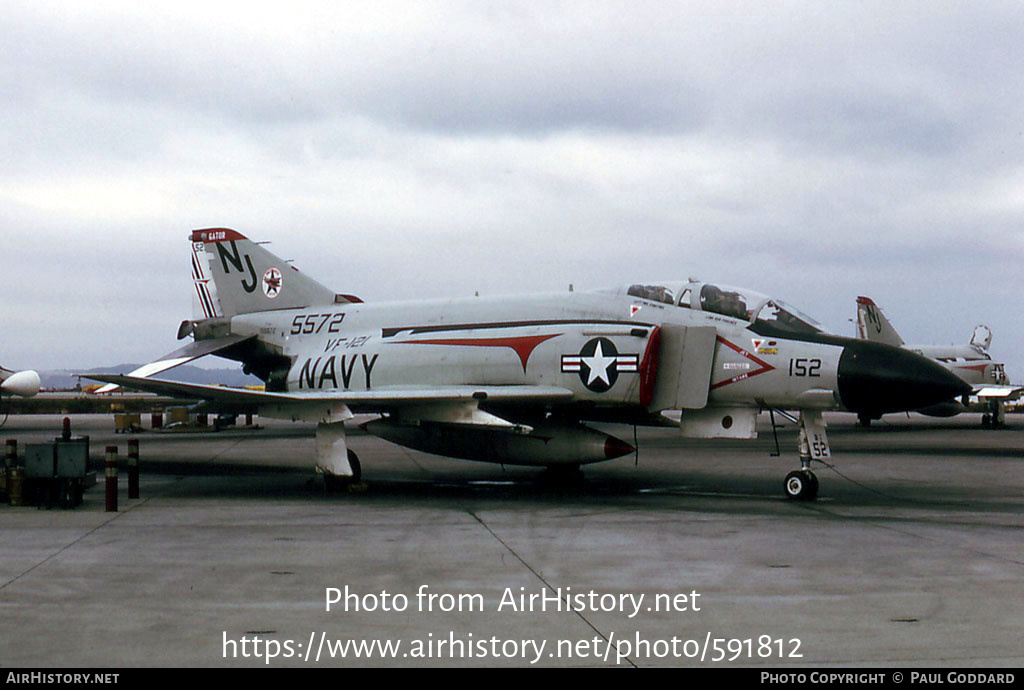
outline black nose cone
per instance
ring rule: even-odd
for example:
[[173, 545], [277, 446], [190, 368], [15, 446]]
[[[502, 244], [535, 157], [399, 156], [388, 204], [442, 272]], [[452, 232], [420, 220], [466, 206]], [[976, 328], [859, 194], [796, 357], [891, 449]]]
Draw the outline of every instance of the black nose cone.
[[840, 398], [846, 410], [877, 415], [886, 413], [917, 410], [948, 401], [956, 397], [970, 393], [971, 387], [953, 373], [932, 360], [905, 349], [868, 341], [852, 340], [847, 343], [840, 358], [838, 369], [838, 385]]

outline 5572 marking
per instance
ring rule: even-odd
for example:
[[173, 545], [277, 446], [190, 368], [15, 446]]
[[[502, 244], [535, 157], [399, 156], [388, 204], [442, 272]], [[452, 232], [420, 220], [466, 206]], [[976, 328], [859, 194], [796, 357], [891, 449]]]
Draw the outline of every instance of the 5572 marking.
[[322, 333], [326, 325], [328, 333], [338, 333], [345, 314], [341, 313], [329, 314], [302, 314], [296, 315], [292, 321], [292, 325], [290, 335], [296, 335], [301, 334], [305, 335]]

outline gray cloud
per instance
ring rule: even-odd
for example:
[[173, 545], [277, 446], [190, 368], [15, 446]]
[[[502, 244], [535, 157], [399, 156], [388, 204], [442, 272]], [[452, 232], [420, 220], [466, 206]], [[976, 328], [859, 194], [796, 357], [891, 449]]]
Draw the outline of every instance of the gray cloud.
[[88, 7], [36, 4], [10, 8], [0, 29], [0, 149], [0, 210], [9, 289], [0, 316], [26, 339], [7, 337], [0, 362], [45, 367], [146, 359], [173, 348], [173, 329], [190, 311], [186, 233], [193, 227], [224, 225], [275, 243], [275, 249], [338, 290], [384, 299], [594, 287], [639, 279], [698, 276], [776, 293], [838, 330], [846, 328], [856, 294], [873, 294], [912, 340], [958, 341], [979, 318], [996, 332], [995, 351], [1024, 373], [1024, 357], [1010, 344], [1024, 340], [1024, 325], [1013, 314], [1021, 255], [1024, 202], [1021, 51], [1024, 13], [1016, 3], [860, 3], [836, 6], [795, 3], [376, 3], [367, 7], [299, 2], [287, 6], [184, 4], [145, 10], [116, 3]]

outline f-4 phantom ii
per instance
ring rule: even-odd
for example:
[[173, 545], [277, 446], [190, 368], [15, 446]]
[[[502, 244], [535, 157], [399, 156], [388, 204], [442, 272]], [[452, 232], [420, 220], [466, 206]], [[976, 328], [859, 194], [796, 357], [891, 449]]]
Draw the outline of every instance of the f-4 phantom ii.
[[[812, 500], [819, 484], [809, 464], [831, 456], [821, 412], [828, 410], [878, 413], [920, 409], [969, 392], [970, 387], [937, 363], [900, 347], [831, 335], [812, 319], [780, 301], [755, 292], [695, 281], [644, 283], [590, 292], [368, 304], [351, 295], [339, 295], [234, 230], [215, 228], [192, 232], [193, 275], [204, 318], [182, 322], [177, 336], [194, 341], [128, 375], [89, 375], [112, 385], [196, 399], [272, 417], [316, 422], [317, 467], [329, 485], [358, 480], [361, 464], [346, 445], [345, 422], [359, 412], [381, 415], [362, 425], [367, 432], [408, 447], [440, 455], [496, 463], [538, 466], [578, 475], [580, 466], [633, 453], [629, 443], [585, 425], [584, 421], [664, 425], [666, 410], [681, 410], [679, 426], [685, 438], [755, 438], [758, 412], [776, 409], [800, 425], [800, 469], [789, 473], [784, 484], [787, 497]], [[264, 392], [149, 379], [155, 374], [209, 353], [242, 362], [244, 370], [266, 381]]]
[[[1005, 424], [1004, 403], [1019, 398], [1024, 391], [1024, 387], [1010, 384], [1003, 364], [994, 361], [988, 352], [992, 339], [992, 332], [986, 325], [977, 325], [968, 343], [956, 345], [909, 345], [905, 343], [881, 309], [869, 297], [859, 296], [857, 300], [857, 330], [859, 338], [904, 348], [932, 359], [944, 366], [971, 386], [971, 392], [988, 410], [983, 417], [983, 425], [999, 428]], [[960, 396], [960, 399], [951, 399], [916, 411], [922, 414], [940, 417], [952, 417], [966, 410], [969, 396]], [[859, 419], [862, 426], [869, 426], [871, 421], [880, 417], [860, 414]]]
[[0, 393], [13, 394], [25, 397], [31, 397], [37, 394], [40, 388], [40, 378], [37, 372], [32, 370], [18, 371], [13, 371], [0, 366]]

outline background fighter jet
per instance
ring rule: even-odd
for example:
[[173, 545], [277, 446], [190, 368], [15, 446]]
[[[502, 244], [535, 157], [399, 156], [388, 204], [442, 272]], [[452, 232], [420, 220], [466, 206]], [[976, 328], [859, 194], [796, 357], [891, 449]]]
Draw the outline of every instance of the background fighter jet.
[[[329, 485], [359, 478], [360, 464], [345, 442], [345, 422], [358, 412], [380, 415], [362, 426], [367, 432], [406, 446], [441, 455], [506, 464], [535, 465], [578, 475], [580, 465], [622, 456], [634, 450], [628, 443], [585, 425], [585, 421], [664, 425], [663, 410], [679, 410], [682, 435], [697, 438], [754, 438], [759, 410], [799, 410], [800, 438], [801, 469], [790, 473], [784, 482], [788, 497], [813, 499], [819, 486], [809, 464], [831, 456], [821, 411], [838, 409], [871, 414], [920, 409], [969, 392], [967, 384], [929, 359], [897, 347], [827, 334], [815, 321], [782, 302], [756, 292], [695, 281], [636, 284], [616, 289], [546, 295], [367, 304], [350, 295], [339, 295], [232, 229], [193, 231], [193, 273], [205, 318], [180, 324], [178, 338], [193, 337], [193, 342], [128, 375], [90, 375], [98, 380], [164, 394], [204, 398], [222, 409], [257, 410], [261, 415], [317, 422], [317, 465]], [[149, 379], [152, 375], [209, 353], [235, 360], [267, 383], [263, 392]]]
[[[979, 325], [975, 328], [969, 343], [957, 345], [906, 345], [881, 309], [869, 297], [859, 296], [857, 300], [857, 329], [859, 338], [904, 348], [935, 360], [972, 386], [971, 394], [987, 407], [988, 411], [983, 418], [983, 425], [999, 428], [1004, 426], [1004, 403], [1019, 398], [1024, 390], [1024, 386], [1011, 385], [1005, 371], [1004, 364], [993, 361], [988, 351], [993, 335], [987, 326]], [[965, 411], [968, 401], [967, 395], [958, 399], [950, 399], [939, 404], [916, 410], [922, 414], [941, 417], [950, 417]], [[870, 425], [871, 420], [879, 418], [860, 414], [859, 421], [864, 426]]]
[[18, 395], [24, 397], [30, 397], [35, 395], [39, 392], [40, 386], [40, 378], [37, 372], [31, 370], [19, 371], [17, 372], [0, 367], [0, 392], [5, 393]]

